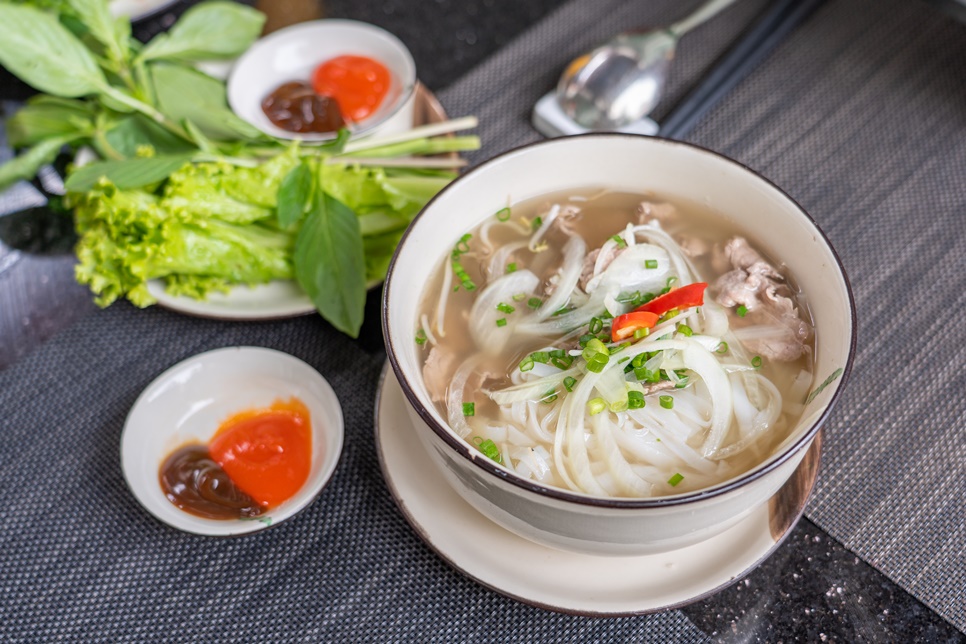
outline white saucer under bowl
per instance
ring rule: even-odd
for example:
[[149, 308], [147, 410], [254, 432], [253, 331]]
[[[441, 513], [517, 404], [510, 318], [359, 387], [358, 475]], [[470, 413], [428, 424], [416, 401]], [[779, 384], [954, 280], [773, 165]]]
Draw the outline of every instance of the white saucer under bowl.
[[755, 568], [776, 549], [800, 517], [815, 481], [819, 463], [821, 438], [820, 433], [793, 476], [769, 502], [734, 527], [708, 541], [663, 554], [625, 557], [599, 557], [555, 550], [524, 539], [500, 527], [475, 510], [450, 487], [425, 452], [406, 411], [406, 400], [389, 365], [383, 371], [375, 411], [376, 444], [383, 474], [396, 503], [415, 531], [439, 556], [464, 575], [497, 592], [527, 604], [565, 613], [595, 616], [616, 616], [645, 614], [677, 607], [702, 599], [730, 585]]

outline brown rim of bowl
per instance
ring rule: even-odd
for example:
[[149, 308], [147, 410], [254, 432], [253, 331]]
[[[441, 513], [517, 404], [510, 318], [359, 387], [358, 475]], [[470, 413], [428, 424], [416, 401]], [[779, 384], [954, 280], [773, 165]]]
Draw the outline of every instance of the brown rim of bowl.
[[407, 399], [425, 423], [449, 446], [458, 454], [485, 472], [524, 490], [546, 497], [578, 504], [617, 509], [631, 509], [678, 506], [697, 502], [723, 495], [758, 479], [779, 467], [810, 443], [827, 419], [838, 400], [850, 376], [857, 345], [857, 319], [853, 290], [841, 259], [824, 232], [799, 203], [773, 182], [749, 167], [722, 154], [698, 145], [660, 137], [618, 133], [591, 133], [562, 138], [633, 139], [658, 140], [668, 145], [688, 147], [714, 156], [727, 163], [741, 168], [771, 187], [795, 206], [801, 215], [811, 223], [829, 248], [843, 278], [848, 296], [851, 327], [848, 356], [840, 378], [840, 383], [822, 414], [801, 437], [771, 461], [722, 484], [694, 492], [674, 496], [645, 499], [634, 499], [594, 497], [534, 483], [500, 467], [489, 459], [473, 457], [470, 452], [470, 446], [440, 424], [420, 402], [396, 358], [395, 347], [388, 331], [388, 302], [399, 252], [426, 209], [461, 180], [509, 156], [530, 148], [552, 144], [560, 139], [543, 140], [517, 147], [497, 155], [466, 171], [434, 196], [414, 219], [398, 243], [387, 272], [382, 303], [382, 329], [389, 361]]

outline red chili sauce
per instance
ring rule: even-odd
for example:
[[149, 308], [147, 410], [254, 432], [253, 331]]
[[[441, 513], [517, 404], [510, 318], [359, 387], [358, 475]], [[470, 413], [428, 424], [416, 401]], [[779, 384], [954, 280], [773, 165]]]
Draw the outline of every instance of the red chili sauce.
[[342, 55], [323, 62], [313, 71], [311, 84], [296, 81], [282, 84], [262, 100], [262, 110], [275, 126], [287, 131], [299, 133], [319, 133], [334, 132], [344, 127], [347, 121], [356, 122], [363, 120], [376, 111], [387, 95], [391, 85], [391, 74], [384, 65], [368, 57], [355, 55]]
[[208, 445], [190, 444], [178, 448], [165, 459], [159, 470], [159, 480], [166, 497], [175, 505], [186, 512], [206, 518], [226, 520], [259, 516], [295, 495], [307, 480], [311, 467], [312, 436], [309, 410], [296, 397], [285, 401], [277, 401], [268, 407], [242, 411], [223, 422]]

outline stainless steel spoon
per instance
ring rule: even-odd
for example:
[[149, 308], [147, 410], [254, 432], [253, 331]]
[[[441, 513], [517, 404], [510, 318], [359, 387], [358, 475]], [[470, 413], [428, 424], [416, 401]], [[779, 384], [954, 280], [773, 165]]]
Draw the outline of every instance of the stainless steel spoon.
[[609, 130], [618, 129], [644, 117], [655, 107], [662, 97], [670, 64], [673, 58], [678, 40], [691, 30], [716, 15], [736, 0], [709, 0], [686, 18], [665, 28], [635, 33], [620, 34], [604, 45], [572, 61], [561, 76], [556, 92], [557, 100], [566, 115], [582, 126], [591, 130]]

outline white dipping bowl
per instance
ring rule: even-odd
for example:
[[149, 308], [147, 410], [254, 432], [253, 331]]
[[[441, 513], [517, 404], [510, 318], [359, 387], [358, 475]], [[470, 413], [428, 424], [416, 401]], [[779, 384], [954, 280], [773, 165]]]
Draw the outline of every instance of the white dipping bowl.
[[237, 115], [265, 133], [278, 138], [308, 141], [322, 141], [334, 138], [337, 133], [293, 133], [275, 126], [261, 109], [262, 100], [283, 83], [294, 81], [311, 82], [312, 73], [318, 65], [327, 60], [342, 55], [361, 55], [377, 60], [388, 69], [392, 77], [390, 89], [379, 108], [367, 118], [349, 126], [355, 136], [398, 133], [412, 128], [416, 77], [415, 64], [409, 51], [399, 39], [379, 27], [358, 21], [326, 19], [300, 23], [277, 31], [259, 40], [237, 60], [228, 78], [227, 95], [229, 105]]
[[[855, 350], [856, 326], [853, 296], [839, 258], [812, 219], [780, 188], [731, 159], [693, 145], [664, 139], [622, 134], [593, 134], [550, 140], [512, 150], [469, 171], [441, 191], [416, 218], [396, 250], [384, 289], [383, 325], [389, 360], [407, 399], [409, 414], [431, 458], [455, 491], [480, 512], [508, 530], [545, 546], [590, 554], [619, 556], [665, 552], [694, 544], [719, 534], [768, 501], [797, 468], [841, 391], [849, 373]], [[452, 431], [431, 400], [421, 374], [422, 354], [414, 340], [422, 293], [444, 255], [449, 253], [460, 236], [510, 203], [567, 190], [597, 187], [636, 192], [655, 191], [662, 195], [706, 203], [754, 237], [767, 255], [785, 263], [807, 297], [816, 328], [815, 384], [836, 372], [840, 373], [807, 407], [804, 416], [769, 460], [730, 481], [699, 491], [651, 499], [603, 498], [537, 484], [498, 465]]]
[[[130, 411], [121, 435], [121, 466], [128, 486], [141, 505], [159, 520], [183, 531], [200, 535], [229, 536], [251, 533], [277, 524], [293, 516], [316, 499], [334, 473], [342, 452], [344, 429], [341, 407], [333, 390], [317, 371], [302, 361], [286, 353], [259, 347], [229, 347], [200, 354], [183, 361], [164, 372], [143, 391]], [[277, 400], [286, 400], [297, 397], [309, 410], [312, 429], [312, 458], [308, 479], [294, 496], [255, 519], [219, 520], [202, 518], [179, 509], [165, 497], [159, 481], [159, 468], [170, 452], [187, 443], [208, 443], [222, 422], [231, 416], [247, 409], [267, 407]]]

